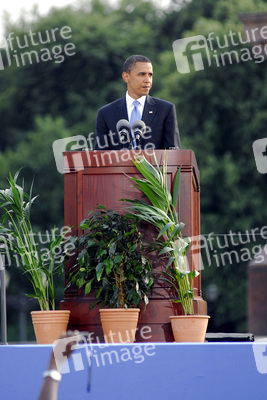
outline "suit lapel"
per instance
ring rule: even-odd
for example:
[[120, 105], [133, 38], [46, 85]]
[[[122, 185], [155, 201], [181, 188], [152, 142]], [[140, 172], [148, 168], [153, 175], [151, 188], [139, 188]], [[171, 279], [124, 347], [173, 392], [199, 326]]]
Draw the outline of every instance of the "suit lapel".
[[128, 120], [128, 116], [126, 104], [126, 98], [124, 95], [124, 97], [118, 100], [117, 105], [115, 112], [115, 116], [117, 121], [124, 119]]
[[152, 97], [151, 97], [148, 95], [145, 103], [143, 112], [142, 119], [145, 123], [146, 125], [150, 127], [151, 125], [152, 119], [153, 119], [155, 114], [156, 114], [157, 109], [156, 104]]

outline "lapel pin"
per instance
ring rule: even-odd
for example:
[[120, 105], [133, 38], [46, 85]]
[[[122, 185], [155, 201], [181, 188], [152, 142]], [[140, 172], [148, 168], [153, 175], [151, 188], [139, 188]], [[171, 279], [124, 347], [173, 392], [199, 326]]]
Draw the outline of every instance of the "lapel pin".
[[154, 111], [149, 111], [150, 114], [154, 113], [152, 112]]

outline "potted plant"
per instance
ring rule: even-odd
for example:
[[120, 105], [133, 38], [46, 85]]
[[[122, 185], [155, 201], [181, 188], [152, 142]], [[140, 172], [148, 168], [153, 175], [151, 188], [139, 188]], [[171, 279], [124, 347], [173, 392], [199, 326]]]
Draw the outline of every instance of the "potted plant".
[[[173, 331], [176, 341], [194, 341], [200, 339], [195, 339], [190, 335], [191, 327], [183, 328], [180, 321], [176, 327], [177, 320], [193, 321], [193, 331], [199, 331], [199, 327], [195, 328], [199, 321], [204, 322], [204, 337], [201, 333], [201, 341], [204, 341], [205, 334], [207, 326], [208, 316], [204, 316], [194, 315], [193, 299], [194, 295], [193, 290], [193, 279], [200, 274], [195, 270], [191, 271], [188, 265], [186, 254], [190, 246], [190, 238], [183, 238], [182, 231], [184, 224], [178, 220], [177, 206], [181, 167], [177, 171], [173, 188], [173, 195], [167, 188], [167, 168], [166, 157], [163, 161], [162, 167], [160, 167], [154, 154], [156, 166], [153, 166], [144, 156], [136, 155], [133, 161], [135, 166], [142, 175], [141, 179], [130, 177], [137, 187], [146, 197], [149, 201], [149, 203], [143, 200], [121, 199], [130, 203], [131, 212], [140, 219], [148, 222], [158, 229], [158, 235], [151, 247], [152, 251], [157, 251], [159, 255], [168, 258], [165, 271], [162, 279], [172, 285], [178, 297], [172, 301], [181, 303], [184, 314], [183, 316], [174, 316], [170, 317]], [[186, 332], [184, 337], [178, 339], [178, 331]]]
[[[97, 210], [89, 212], [88, 217], [81, 222], [80, 227], [85, 233], [73, 239], [78, 254], [77, 263], [73, 266], [73, 270], [70, 274], [70, 283], [84, 289], [84, 294], [88, 295], [96, 286], [96, 301], [92, 304], [92, 308], [100, 302], [100, 316], [106, 342], [133, 342], [137, 325], [141, 302], [148, 304], [147, 294], [153, 283], [152, 266], [150, 261], [144, 254], [142, 235], [137, 227], [138, 219], [132, 215], [127, 214], [123, 215], [117, 212], [107, 209], [103, 206], [99, 206]], [[119, 322], [123, 318], [122, 323], [126, 329], [125, 334]], [[128, 321], [133, 321], [132, 327], [125, 326]]]
[[[66, 310], [55, 310], [55, 285], [54, 281], [55, 275], [63, 273], [64, 268], [64, 264], [66, 244], [69, 239], [66, 238], [67, 229], [64, 228], [59, 235], [56, 235], [56, 228], [52, 229], [50, 241], [46, 248], [40, 248], [38, 241], [32, 227], [31, 220], [31, 208], [37, 196], [32, 198], [32, 193], [33, 185], [31, 185], [29, 194], [24, 191], [24, 181], [21, 186], [17, 183], [19, 171], [13, 177], [9, 173], [9, 188], [0, 191], [0, 207], [4, 212], [3, 218], [0, 224], [0, 235], [1, 253], [11, 255], [17, 265], [31, 282], [33, 290], [32, 294], [26, 296], [36, 298], [39, 304], [40, 310], [31, 312], [36, 338], [38, 344], [47, 343], [53, 343], [67, 327], [70, 311]], [[59, 329], [54, 333], [50, 331], [50, 327]], [[49, 328], [50, 318], [52, 318], [52, 324]], [[37, 331], [40, 327], [41, 332]]]

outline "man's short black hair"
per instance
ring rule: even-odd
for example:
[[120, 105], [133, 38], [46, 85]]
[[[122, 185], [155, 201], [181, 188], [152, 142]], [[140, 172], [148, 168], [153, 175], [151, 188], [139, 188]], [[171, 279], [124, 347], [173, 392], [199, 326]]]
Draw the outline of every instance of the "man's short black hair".
[[137, 62], [141, 62], [150, 63], [152, 64], [150, 60], [145, 56], [141, 55], [133, 55], [126, 59], [123, 65], [123, 72], [125, 72], [129, 73], [132, 68], [134, 67]]

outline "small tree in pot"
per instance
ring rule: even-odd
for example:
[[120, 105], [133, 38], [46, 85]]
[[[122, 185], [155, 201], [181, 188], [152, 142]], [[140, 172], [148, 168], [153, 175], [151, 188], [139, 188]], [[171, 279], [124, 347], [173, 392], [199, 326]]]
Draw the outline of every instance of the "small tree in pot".
[[70, 274], [70, 283], [75, 285], [79, 288], [84, 288], [84, 295], [89, 294], [93, 288], [97, 287], [96, 300], [92, 307], [100, 302], [100, 310], [102, 325], [103, 323], [103, 315], [107, 313], [107, 308], [115, 310], [117, 314], [123, 310], [122, 315], [128, 310], [132, 313], [139, 313], [139, 307], [143, 300], [147, 305], [148, 301], [147, 295], [153, 283], [152, 265], [150, 261], [144, 254], [144, 249], [142, 241], [142, 235], [138, 228], [138, 219], [132, 215], [122, 215], [117, 212], [110, 210], [108, 212], [104, 206], [100, 206], [97, 211], [90, 212], [87, 219], [85, 219], [81, 222], [80, 226], [85, 232], [82, 236], [73, 238], [75, 246], [78, 252], [77, 261], [72, 272]]

